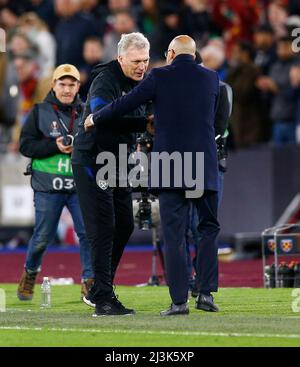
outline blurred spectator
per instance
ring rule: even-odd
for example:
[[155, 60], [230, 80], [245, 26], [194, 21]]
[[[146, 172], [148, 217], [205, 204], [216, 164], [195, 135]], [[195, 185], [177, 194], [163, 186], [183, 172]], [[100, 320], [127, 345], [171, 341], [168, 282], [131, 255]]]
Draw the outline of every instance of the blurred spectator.
[[291, 84], [290, 75], [292, 66], [296, 64], [296, 58], [291, 46], [292, 40], [290, 37], [286, 36], [278, 40], [277, 47], [277, 52], [278, 60], [273, 65], [270, 70], [269, 76], [263, 76], [258, 79], [257, 86], [263, 91], [269, 91], [274, 95], [271, 106], [271, 119], [273, 123], [272, 130], [272, 141], [277, 145], [288, 143], [295, 143], [296, 111], [296, 101], [295, 90]]
[[27, 35], [20, 31], [16, 31], [10, 39], [8, 46], [8, 55], [11, 56], [18, 53], [23, 53], [30, 48], [34, 48], [34, 46], [31, 41]]
[[133, 5], [131, 0], [108, 0], [107, 3], [107, 11], [106, 18], [105, 23], [106, 21], [105, 28], [105, 34], [109, 32], [114, 30], [114, 23], [115, 19], [114, 16], [119, 12], [124, 12], [122, 11], [129, 12], [135, 16], [135, 12], [136, 8]]
[[126, 10], [115, 12], [114, 17], [113, 26], [113, 30], [108, 33], [106, 33], [103, 39], [104, 48], [103, 51], [103, 62], [107, 62], [117, 58], [117, 46], [122, 34], [125, 34], [137, 31], [136, 22], [132, 15]]
[[15, 71], [12, 65], [8, 61], [5, 53], [0, 53], [0, 123], [1, 131], [0, 138], [1, 144], [5, 143], [2, 140], [5, 130], [8, 134], [9, 129], [14, 123], [16, 118], [17, 100], [17, 86], [18, 82], [16, 76]]
[[138, 26], [140, 30], [143, 34], [148, 35], [152, 33], [157, 25], [159, 16], [158, 9], [157, 0], [141, 0], [141, 3], [138, 14]]
[[259, 18], [258, 7], [257, 0], [213, 0], [213, 19], [223, 34], [229, 55], [233, 45], [240, 39], [251, 41], [253, 29], [258, 22]]
[[83, 56], [83, 46], [85, 39], [91, 36], [97, 35], [97, 33], [91, 16], [81, 13], [82, 0], [55, 0], [55, 10], [58, 16], [61, 18], [55, 29], [55, 36], [57, 43], [57, 52], [56, 65], [60, 64], [71, 63], [77, 67], [81, 67], [84, 63]]
[[17, 0], [0, 0], [0, 8], [9, 10], [10, 12], [16, 16], [18, 16], [23, 13], [31, 10], [32, 6], [30, 0], [21, 0], [23, 1]]
[[58, 18], [55, 13], [54, 8], [54, 1], [52, 0], [30, 0], [31, 6], [30, 12], [31, 11], [35, 13], [36, 13], [38, 17], [42, 19], [47, 25], [51, 31], [52, 33], [58, 20]]
[[1, 53], [1, 57], [0, 59], [1, 63], [0, 70], [1, 68], [0, 99], [0, 122], [6, 129], [8, 136], [9, 134], [9, 129], [16, 121], [18, 106], [19, 86], [19, 82], [17, 74], [15, 68], [15, 66], [12, 60], [14, 55], [18, 53], [25, 54], [30, 47], [32, 46], [28, 38], [24, 35], [20, 33], [16, 33], [11, 39], [7, 49], [7, 53]]
[[[56, 42], [52, 34], [48, 30], [47, 26], [34, 12], [28, 12], [30, 13], [25, 13], [19, 17], [17, 25], [19, 30], [25, 33], [30, 39], [33, 43], [37, 45], [39, 52], [40, 57], [39, 58], [40, 76], [45, 77], [50, 76], [54, 70], [56, 57]], [[47, 45], [47, 47], [44, 46]]]
[[[274, 32], [271, 26], [266, 24], [264, 24], [257, 27], [254, 32], [254, 45], [256, 50], [255, 63], [261, 70], [263, 75], [268, 75], [271, 67], [277, 59], [276, 46], [274, 35]], [[260, 97], [262, 101], [262, 118], [264, 122], [264, 141], [269, 141], [271, 138], [272, 123], [270, 118], [270, 114], [272, 98], [272, 94], [268, 91], [260, 91]]]
[[212, 22], [211, 15], [208, 10], [207, 0], [183, 0], [184, 5], [182, 15], [182, 19], [183, 33], [187, 34], [195, 40], [198, 47], [203, 46], [208, 37], [209, 32], [213, 31], [213, 26]]
[[264, 24], [257, 27], [254, 32], [254, 46], [256, 50], [255, 63], [261, 70], [264, 75], [268, 75], [271, 65], [277, 60], [276, 47], [275, 41], [274, 34], [272, 27], [266, 24]]
[[204, 47], [200, 50], [200, 54], [202, 59], [205, 66], [205, 67], [209, 68], [218, 72], [219, 77], [222, 81], [226, 78], [227, 74], [227, 69], [225, 60], [225, 56], [224, 49], [212, 44], [208, 44], [208, 45]]
[[87, 15], [88, 17], [92, 16], [92, 20], [94, 24], [94, 27], [97, 31], [98, 35], [102, 37], [105, 33], [106, 19], [108, 15], [108, 10], [106, 5], [102, 4], [104, 2], [100, 0], [101, 5], [100, 3], [99, 5], [99, 0], [82, 0], [82, 5], [81, 9], [82, 13]]
[[10, 92], [10, 100], [17, 101], [15, 123], [12, 135], [12, 141], [8, 149], [13, 152], [17, 152], [20, 128], [22, 127], [24, 122], [34, 103], [40, 102], [45, 96], [49, 87], [49, 81], [39, 78], [39, 67], [38, 60], [39, 56], [37, 47], [32, 44], [28, 37], [21, 33], [17, 33], [12, 37], [9, 47], [9, 55], [10, 61], [8, 66], [12, 71], [12, 75], [8, 75], [7, 87]]
[[267, 12], [268, 20], [268, 21], [273, 29], [275, 36], [276, 40], [277, 39], [287, 34], [287, 31], [285, 25], [286, 22], [288, 17], [288, 13], [286, 7], [274, 1], [269, 4]]
[[151, 61], [165, 60], [164, 53], [167, 50], [168, 46], [173, 38], [182, 33], [182, 28], [180, 16], [180, 11], [176, 5], [171, 4], [167, 4], [162, 7], [160, 12], [161, 18], [160, 23], [154, 31], [150, 36], [150, 43], [151, 47], [150, 49]]
[[255, 54], [252, 45], [246, 41], [240, 41], [232, 48], [232, 56], [230, 62], [230, 67], [228, 73], [228, 77], [226, 81], [233, 89], [234, 102], [233, 111], [231, 119], [231, 127], [233, 135], [235, 147], [240, 148], [248, 147], [257, 144], [263, 140], [263, 124], [261, 110], [261, 102], [259, 96], [259, 91], [256, 87], [255, 82], [260, 74], [260, 70], [254, 63], [254, 58]]
[[15, 28], [17, 24], [18, 16], [18, 11], [11, 7], [5, 6], [1, 8], [0, 9], [0, 25], [6, 32], [8, 38]]
[[85, 63], [83, 67], [80, 70], [81, 78], [80, 96], [85, 103], [89, 88], [91, 84], [93, 79], [92, 74], [93, 69], [97, 64], [102, 62], [103, 50], [102, 44], [100, 38], [95, 37], [91, 37], [86, 39], [83, 50], [83, 55]]
[[222, 37], [217, 37], [213, 36], [215, 37], [211, 37], [208, 41], [207, 45], [210, 45], [220, 48], [225, 55], [225, 45], [224, 41]]

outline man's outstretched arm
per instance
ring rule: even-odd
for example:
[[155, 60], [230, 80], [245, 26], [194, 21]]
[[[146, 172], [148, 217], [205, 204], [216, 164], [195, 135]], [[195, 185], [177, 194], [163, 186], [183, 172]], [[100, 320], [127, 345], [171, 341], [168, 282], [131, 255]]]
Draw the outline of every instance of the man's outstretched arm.
[[90, 124], [91, 120], [90, 117], [86, 118], [85, 127], [87, 129], [93, 126], [93, 125], [98, 126], [105, 121], [124, 115], [135, 109], [139, 106], [146, 103], [150, 100], [153, 100], [155, 92], [155, 85], [153, 75], [151, 71], [150, 74], [137, 86], [128, 94], [117, 99], [92, 115], [92, 123]]

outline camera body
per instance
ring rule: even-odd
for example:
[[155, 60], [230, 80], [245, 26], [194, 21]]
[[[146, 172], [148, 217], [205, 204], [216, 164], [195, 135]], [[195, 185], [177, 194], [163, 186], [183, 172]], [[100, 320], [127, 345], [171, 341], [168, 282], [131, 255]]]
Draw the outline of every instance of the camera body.
[[[148, 191], [147, 187], [138, 186], [138, 187], [133, 189], [134, 192], [138, 192], [141, 196], [133, 201], [134, 212], [134, 216], [136, 224], [138, 228], [144, 230], [148, 230], [153, 227], [158, 225], [159, 220], [157, 219], [159, 216], [158, 212], [159, 212], [157, 201]], [[151, 136], [147, 132], [143, 133], [137, 134], [136, 145], [138, 150], [134, 153], [142, 152], [147, 155], [152, 149], [153, 144], [153, 140]]]
[[62, 141], [63, 145], [66, 146], [73, 146], [74, 138], [73, 136], [68, 134], [69, 135], [64, 136], [63, 140]]
[[142, 197], [138, 204], [138, 211], [137, 215], [138, 223], [140, 229], [145, 230], [150, 229], [152, 226], [151, 207], [151, 203], [148, 199], [148, 195], [146, 193], [142, 193]]
[[141, 151], [145, 153], [151, 152], [153, 144], [153, 140], [151, 136], [147, 133], [142, 133], [138, 135], [136, 141], [137, 146], [139, 146], [140, 150]]
[[141, 196], [136, 196], [136, 199], [133, 200], [133, 210], [135, 223], [137, 227], [142, 230], [148, 230], [153, 228], [157, 228], [160, 226], [160, 222], [159, 203], [157, 198], [156, 198], [147, 191], [145, 192], [141, 192]]
[[217, 143], [217, 148], [218, 162], [219, 170], [222, 172], [226, 172], [227, 170], [227, 158], [228, 156], [226, 142], [226, 138], [222, 138], [222, 137], [218, 139], [217, 138], [216, 145]]

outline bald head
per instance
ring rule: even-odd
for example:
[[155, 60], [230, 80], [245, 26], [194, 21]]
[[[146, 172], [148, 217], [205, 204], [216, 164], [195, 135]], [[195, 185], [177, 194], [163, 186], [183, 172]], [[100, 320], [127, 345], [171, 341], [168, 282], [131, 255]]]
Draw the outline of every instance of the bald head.
[[196, 47], [195, 41], [190, 37], [186, 35], [179, 35], [172, 40], [168, 48], [167, 63], [170, 64], [176, 56], [180, 55], [181, 54], [187, 54], [191, 55], [195, 57]]

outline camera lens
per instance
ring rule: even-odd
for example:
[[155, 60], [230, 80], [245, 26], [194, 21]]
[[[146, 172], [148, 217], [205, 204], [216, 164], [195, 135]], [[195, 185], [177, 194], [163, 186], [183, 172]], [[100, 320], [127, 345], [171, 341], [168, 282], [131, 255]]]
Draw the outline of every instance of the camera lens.
[[73, 136], [69, 135], [68, 135], [66, 136], [65, 136], [63, 140], [63, 144], [66, 146], [72, 146], [73, 144]]

